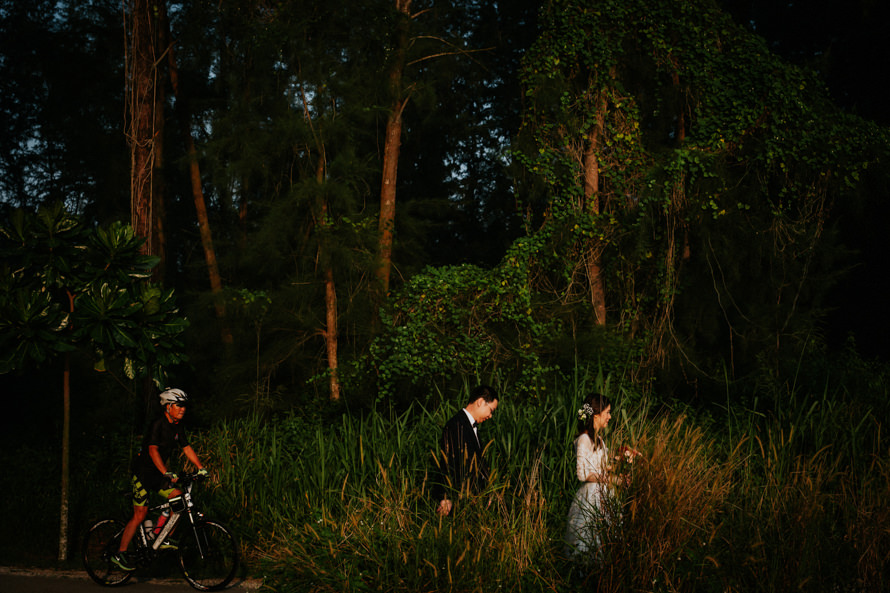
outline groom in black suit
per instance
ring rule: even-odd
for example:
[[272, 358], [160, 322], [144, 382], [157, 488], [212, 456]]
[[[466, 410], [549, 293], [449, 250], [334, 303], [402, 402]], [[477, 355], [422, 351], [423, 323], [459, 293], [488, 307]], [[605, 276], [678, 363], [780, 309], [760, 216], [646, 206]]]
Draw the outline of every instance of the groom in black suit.
[[442, 515], [450, 515], [453, 509], [455, 497], [463, 492], [479, 492], [486, 487], [489, 476], [489, 470], [483, 456], [483, 447], [478, 434], [478, 425], [491, 418], [498, 404], [498, 394], [491, 386], [481, 385], [471, 391], [469, 404], [457, 413], [445, 424], [442, 434], [440, 455], [436, 457], [439, 468], [439, 478], [433, 489], [433, 497], [438, 501], [437, 512]]

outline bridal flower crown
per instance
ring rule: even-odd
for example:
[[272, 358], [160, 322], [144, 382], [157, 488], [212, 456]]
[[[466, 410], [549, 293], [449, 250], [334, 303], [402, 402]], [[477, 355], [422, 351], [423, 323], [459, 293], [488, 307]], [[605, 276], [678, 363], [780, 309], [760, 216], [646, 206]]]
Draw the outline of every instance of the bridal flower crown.
[[585, 403], [578, 411], [578, 419], [583, 422], [585, 422], [594, 415], [594, 410], [590, 404]]

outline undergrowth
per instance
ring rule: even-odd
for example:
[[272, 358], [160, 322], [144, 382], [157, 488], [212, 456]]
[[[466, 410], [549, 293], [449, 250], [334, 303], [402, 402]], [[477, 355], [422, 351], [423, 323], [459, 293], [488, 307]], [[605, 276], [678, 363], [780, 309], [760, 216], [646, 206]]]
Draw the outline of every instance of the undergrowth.
[[695, 417], [654, 412], [652, 407], [614, 388], [615, 413], [607, 437], [610, 448], [629, 443], [644, 454], [630, 469], [631, 483], [621, 491], [622, 519], [612, 523], [600, 558], [587, 563], [569, 562], [562, 550], [565, 517], [574, 489], [573, 416], [584, 393], [579, 389], [543, 404], [518, 404], [504, 397], [493, 420], [482, 427], [482, 436], [494, 439], [486, 455], [496, 469], [489, 491], [461, 501], [453, 518], [437, 517], [429, 492], [429, 475], [440, 428], [462, 401], [431, 409], [416, 404], [401, 413], [374, 411], [361, 416], [344, 414], [338, 423], [309, 427], [293, 416], [266, 423], [253, 416], [221, 424], [201, 438], [203, 450], [218, 474], [215, 496], [257, 556], [268, 589], [275, 591], [526, 591], [586, 590], [595, 583], [599, 591], [869, 591], [887, 589], [890, 560], [890, 514], [886, 509], [890, 488], [887, 442], [877, 416], [836, 396], [789, 393], [782, 410], [726, 410], [723, 418], [699, 423]]

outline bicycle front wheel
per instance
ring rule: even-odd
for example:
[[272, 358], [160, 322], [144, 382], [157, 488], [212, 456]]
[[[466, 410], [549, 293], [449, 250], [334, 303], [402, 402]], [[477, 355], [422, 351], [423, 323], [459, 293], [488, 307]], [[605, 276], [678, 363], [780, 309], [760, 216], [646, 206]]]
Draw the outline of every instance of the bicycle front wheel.
[[180, 565], [184, 576], [191, 586], [202, 591], [212, 591], [221, 589], [231, 582], [235, 575], [239, 562], [239, 550], [234, 535], [223, 525], [214, 521], [203, 521], [195, 524], [193, 528], [180, 531], [179, 552]]
[[132, 577], [132, 572], [124, 571], [111, 562], [111, 556], [118, 552], [124, 525], [121, 521], [107, 519], [94, 524], [87, 532], [82, 543], [82, 559], [84, 567], [91, 579], [102, 586], [117, 586], [125, 583]]

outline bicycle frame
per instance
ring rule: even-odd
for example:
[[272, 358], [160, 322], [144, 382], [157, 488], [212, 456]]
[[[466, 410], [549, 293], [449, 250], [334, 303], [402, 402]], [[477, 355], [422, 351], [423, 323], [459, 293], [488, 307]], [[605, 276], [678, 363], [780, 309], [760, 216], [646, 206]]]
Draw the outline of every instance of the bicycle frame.
[[170, 511], [169, 517], [161, 531], [155, 538], [149, 539], [144, 528], [138, 529], [138, 538], [143, 549], [157, 551], [177, 526], [184, 513], [189, 519], [190, 526], [194, 529], [195, 523], [203, 518], [203, 514], [196, 508], [191, 495], [192, 488], [195, 481], [191, 476], [181, 487], [181, 494], [155, 506], [149, 508], [147, 515], [156, 516], [161, 514], [166, 510]]

